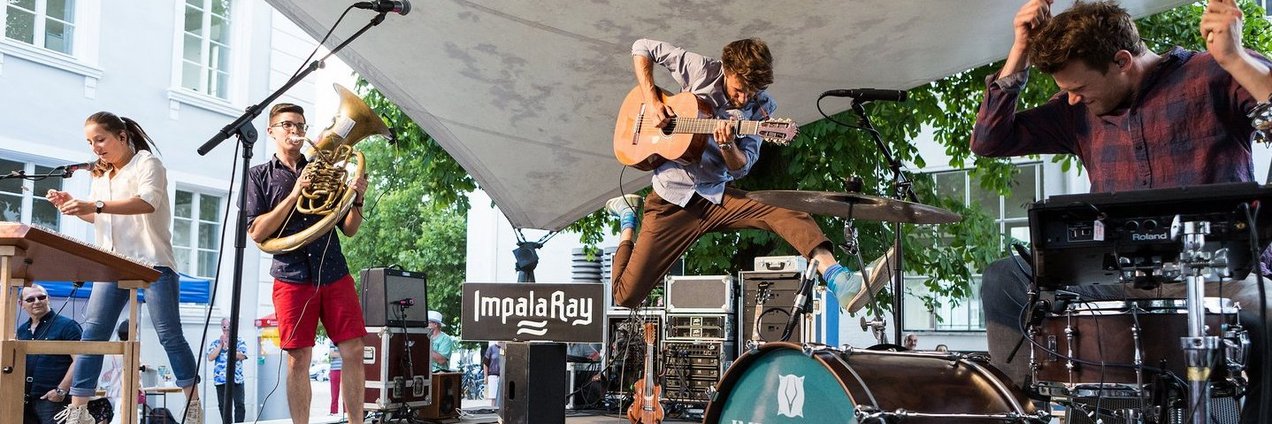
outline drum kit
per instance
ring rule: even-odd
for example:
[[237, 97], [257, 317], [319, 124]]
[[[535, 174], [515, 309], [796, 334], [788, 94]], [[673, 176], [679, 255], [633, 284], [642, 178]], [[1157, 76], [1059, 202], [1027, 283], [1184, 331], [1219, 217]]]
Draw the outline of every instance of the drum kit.
[[[1173, 255], [1162, 255], [1163, 243], [1151, 246], [1161, 268], [1163, 256], [1175, 265], [1175, 281], [1189, 286], [1187, 299], [1135, 299], [1119, 301], [1089, 301], [1068, 297], [1059, 289], [1055, 304], [1025, 323], [1032, 382], [1019, 386], [988, 362], [988, 355], [939, 352], [901, 352], [780, 342], [756, 344], [729, 367], [706, 411], [704, 423], [823, 422], [892, 423], [1051, 422], [1050, 411], [1036, 407], [1032, 399], [1048, 399], [1066, 407], [1070, 415], [1102, 418], [1104, 422], [1151, 423], [1211, 422], [1206, 399], [1237, 396], [1246, 388], [1243, 374], [1250, 340], [1237, 321], [1238, 306], [1231, 299], [1203, 297], [1203, 275], [1224, 264], [1222, 259], [1205, 252], [1207, 224], [1179, 222], [1177, 211], [1169, 242], [1179, 246]], [[756, 201], [800, 211], [843, 218], [899, 223], [932, 224], [956, 222], [961, 218], [951, 211], [922, 204], [855, 193], [791, 191], [755, 191], [747, 195]], [[901, 264], [895, 264], [893, 293], [901, 293]], [[1110, 229], [1109, 238], [1130, 237], [1129, 233]], [[894, 302], [894, 322], [899, 322], [899, 302]], [[1035, 244], [1032, 260], [1040, 260], [1040, 248]], [[1156, 215], [1170, 215], [1170, 211], [1155, 210]], [[1034, 228], [1034, 239], [1044, 236]], [[1031, 209], [1031, 227], [1037, 218]], [[1085, 401], [1096, 399], [1094, 408]]]

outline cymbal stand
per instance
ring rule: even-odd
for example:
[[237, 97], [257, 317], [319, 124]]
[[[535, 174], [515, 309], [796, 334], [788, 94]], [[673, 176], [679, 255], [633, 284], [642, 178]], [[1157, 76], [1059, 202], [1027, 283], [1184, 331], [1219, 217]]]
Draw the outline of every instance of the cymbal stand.
[[858, 271], [862, 280], [862, 290], [866, 290], [869, 297], [868, 304], [870, 309], [868, 315], [874, 315], [873, 319], [868, 321], [862, 316], [862, 330], [871, 332], [879, 344], [887, 344], [886, 330], [887, 324], [878, 308], [874, 293], [868, 290], [869, 278], [861, 252], [857, 230], [854, 225], [854, 221], [850, 219], [844, 224], [844, 243], [837, 245], [849, 256], [855, 258]]
[[1209, 376], [1212, 371], [1210, 361], [1211, 355], [1220, 348], [1220, 338], [1216, 336], [1206, 336], [1205, 331], [1205, 312], [1204, 297], [1205, 275], [1211, 272], [1225, 272], [1219, 262], [1226, 262], [1221, 258], [1212, 258], [1212, 253], [1203, 250], [1205, 242], [1205, 236], [1210, 233], [1210, 223], [1206, 221], [1188, 221], [1182, 223], [1180, 263], [1185, 272], [1185, 281], [1187, 292], [1187, 310], [1188, 336], [1180, 337], [1181, 345], [1186, 355], [1187, 379], [1189, 386], [1189, 412], [1193, 423], [1209, 423], [1209, 405], [1210, 391]]
[[[883, 140], [881, 135], [874, 127], [864, 109], [863, 103], [854, 99], [852, 103], [852, 109], [859, 119], [860, 128], [870, 133], [874, 142], [887, 162], [893, 176], [894, 199], [918, 203], [917, 198], [912, 188], [913, 184], [901, 169], [901, 163]], [[902, 340], [902, 333], [904, 278], [903, 272], [904, 252], [902, 225], [899, 221], [893, 224], [895, 242], [897, 249], [897, 259], [893, 269], [892, 306], [894, 325], [894, 340]]]

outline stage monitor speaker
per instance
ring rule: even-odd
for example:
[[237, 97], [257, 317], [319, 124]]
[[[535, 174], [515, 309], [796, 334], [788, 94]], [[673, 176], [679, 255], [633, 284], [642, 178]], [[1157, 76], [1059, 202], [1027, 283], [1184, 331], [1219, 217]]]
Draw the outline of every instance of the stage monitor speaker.
[[431, 393], [431, 403], [419, 409], [419, 417], [426, 420], [432, 420], [458, 417], [458, 410], [462, 408], [462, 373], [454, 372], [441, 372], [432, 374]]
[[364, 312], [364, 318], [368, 327], [426, 327], [428, 323], [427, 281], [424, 273], [407, 271], [391, 268], [368, 268], [361, 271], [360, 276], [362, 291], [362, 308]]
[[528, 423], [540, 424], [565, 423], [566, 380], [562, 377], [566, 371], [566, 345], [562, 343], [532, 343], [510, 342], [506, 346], [501, 376], [503, 380], [503, 402], [499, 413], [503, 423], [515, 424]]

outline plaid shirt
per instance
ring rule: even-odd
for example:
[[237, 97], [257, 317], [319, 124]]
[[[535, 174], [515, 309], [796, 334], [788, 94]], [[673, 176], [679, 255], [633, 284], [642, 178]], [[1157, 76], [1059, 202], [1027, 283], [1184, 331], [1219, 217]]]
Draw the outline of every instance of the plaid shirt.
[[[1178, 47], [1163, 56], [1162, 62], [1146, 76], [1131, 105], [1108, 116], [1096, 116], [1088, 112], [1084, 104], [1068, 105], [1066, 92], [1059, 92], [1043, 105], [1016, 113], [1017, 99], [1028, 72], [1010, 75], [996, 81], [989, 77], [986, 97], [979, 110], [972, 136], [972, 152], [991, 157], [1065, 153], [1077, 155], [1088, 172], [1093, 192], [1123, 191], [1254, 180], [1250, 135], [1253, 130], [1248, 114], [1257, 103], [1250, 93], [1239, 85], [1207, 52], [1193, 52]], [[1249, 52], [1266, 65], [1267, 60], [1256, 53]]]

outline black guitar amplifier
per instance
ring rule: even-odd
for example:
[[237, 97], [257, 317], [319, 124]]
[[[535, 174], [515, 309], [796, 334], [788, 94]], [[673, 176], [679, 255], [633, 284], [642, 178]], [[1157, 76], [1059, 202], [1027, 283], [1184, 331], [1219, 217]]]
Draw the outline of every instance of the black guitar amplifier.
[[361, 270], [360, 277], [362, 290], [361, 297], [365, 320], [368, 327], [427, 327], [428, 322], [427, 314], [428, 310], [426, 277], [424, 273], [390, 268], [369, 268]]

